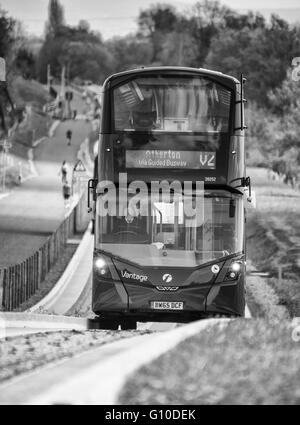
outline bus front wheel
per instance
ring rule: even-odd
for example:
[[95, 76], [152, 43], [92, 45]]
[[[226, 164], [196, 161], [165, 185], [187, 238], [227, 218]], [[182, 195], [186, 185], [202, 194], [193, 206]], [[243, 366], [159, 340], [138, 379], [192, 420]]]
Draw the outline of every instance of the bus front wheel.
[[118, 330], [119, 325], [119, 321], [115, 319], [111, 318], [99, 318], [98, 321], [98, 329], [103, 330]]
[[126, 318], [121, 320], [121, 329], [124, 330], [136, 330], [137, 328], [137, 321], [131, 318]]

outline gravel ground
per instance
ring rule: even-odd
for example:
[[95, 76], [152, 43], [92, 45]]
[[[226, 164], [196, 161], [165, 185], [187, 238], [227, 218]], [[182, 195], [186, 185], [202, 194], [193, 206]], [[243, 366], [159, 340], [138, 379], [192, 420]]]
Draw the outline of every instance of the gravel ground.
[[66, 331], [32, 334], [24, 336], [10, 337], [4, 339], [0, 339], [0, 382], [7, 380], [15, 376], [57, 360], [67, 358], [91, 348], [116, 341], [120, 339], [149, 333], [149, 331], [102, 331], [98, 330], [80, 331]]
[[292, 338], [293, 329], [289, 321], [271, 322], [260, 319], [245, 320], [239, 319], [229, 323], [225, 329], [221, 329], [217, 326], [210, 331], [203, 332], [183, 342], [175, 349], [160, 357], [149, 365], [142, 368], [130, 378], [120, 395], [119, 404], [141, 405], [146, 404], [193, 404], [197, 405], [212, 404], [300, 404], [300, 341], [296, 342]]

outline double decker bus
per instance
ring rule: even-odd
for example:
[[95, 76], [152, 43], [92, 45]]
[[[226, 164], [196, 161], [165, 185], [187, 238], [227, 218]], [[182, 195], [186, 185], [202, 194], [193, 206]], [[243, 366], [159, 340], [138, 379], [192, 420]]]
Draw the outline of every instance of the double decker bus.
[[240, 81], [230, 76], [209, 70], [177, 67], [157, 67], [132, 70], [110, 76], [103, 85], [101, 126], [95, 178], [89, 182], [89, 193], [93, 192], [94, 206], [94, 239], [92, 309], [99, 319], [99, 328], [121, 329], [135, 329], [138, 321], [169, 321], [184, 322], [217, 315], [243, 316], [245, 307], [245, 191], [251, 192], [250, 179], [245, 172], [243, 75]]

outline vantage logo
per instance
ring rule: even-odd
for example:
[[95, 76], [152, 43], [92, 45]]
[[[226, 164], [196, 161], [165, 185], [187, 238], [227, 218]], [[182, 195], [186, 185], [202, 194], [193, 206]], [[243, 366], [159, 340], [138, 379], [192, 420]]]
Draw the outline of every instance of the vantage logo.
[[126, 270], [122, 271], [121, 270], [121, 274], [123, 278], [137, 280], [141, 282], [139, 283], [142, 283], [148, 280], [148, 276], [144, 275], [140, 275], [135, 273], [130, 273]]

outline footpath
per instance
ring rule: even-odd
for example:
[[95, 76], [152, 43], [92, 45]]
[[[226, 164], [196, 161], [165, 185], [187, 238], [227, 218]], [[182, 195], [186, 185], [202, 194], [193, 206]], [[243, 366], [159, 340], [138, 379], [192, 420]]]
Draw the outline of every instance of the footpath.
[[[6, 267], [20, 262], [30, 256], [43, 245], [48, 236], [52, 234], [63, 220], [66, 212], [62, 192], [61, 177], [59, 173], [63, 159], [67, 161], [70, 171], [77, 160], [77, 153], [82, 143], [87, 137], [91, 129], [91, 124], [83, 120], [68, 120], [60, 123], [56, 129], [53, 137], [44, 139], [33, 151], [36, 176], [28, 179], [8, 194], [0, 198], [0, 267]], [[71, 146], [67, 145], [66, 132], [69, 128], [73, 133]]]

